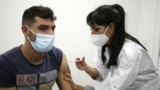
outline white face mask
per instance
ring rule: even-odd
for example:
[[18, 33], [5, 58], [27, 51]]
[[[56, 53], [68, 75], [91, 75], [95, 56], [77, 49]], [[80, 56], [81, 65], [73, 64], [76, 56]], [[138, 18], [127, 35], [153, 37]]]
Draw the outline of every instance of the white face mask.
[[92, 44], [96, 45], [96, 46], [100, 47], [107, 43], [109, 39], [109, 37], [105, 35], [105, 34], [108, 29], [108, 27], [107, 27], [103, 34], [92, 34], [91, 36], [91, 40]]
[[54, 35], [50, 35], [39, 33], [32, 32], [34, 31], [32, 30], [27, 26], [27, 27], [32, 33], [36, 35], [36, 40], [35, 41], [31, 41], [29, 37], [26, 38], [30, 41], [30, 42], [35, 51], [40, 52], [49, 52], [47, 51], [51, 50], [52, 47], [54, 42]]

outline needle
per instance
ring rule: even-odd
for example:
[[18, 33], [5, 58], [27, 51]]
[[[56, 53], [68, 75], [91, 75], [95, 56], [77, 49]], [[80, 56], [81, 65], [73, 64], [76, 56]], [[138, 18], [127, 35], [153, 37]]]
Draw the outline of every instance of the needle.
[[76, 61], [69, 61], [69, 63], [74, 63]]

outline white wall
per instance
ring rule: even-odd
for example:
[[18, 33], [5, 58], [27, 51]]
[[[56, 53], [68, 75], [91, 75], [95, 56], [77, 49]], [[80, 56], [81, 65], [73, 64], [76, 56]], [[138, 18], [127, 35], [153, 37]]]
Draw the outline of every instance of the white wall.
[[159, 62], [158, 60], [158, 56], [160, 45], [160, 17], [159, 18], [160, 14], [160, 1], [158, 0], [141, 0], [140, 15], [139, 29], [138, 34], [139, 38], [143, 44], [147, 47], [148, 51], [148, 52], [153, 60], [155, 65], [156, 65], [157, 69], [158, 68], [160, 64], [157, 62]]
[[[94, 65], [92, 59], [94, 52], [96, 48], [90, 42], [90, 32], [89, 28], [86, 23], [86, 17], [89, 12], [94, 9], [98, 6], [104, 4], [109, 4], [118, 3], [122, 5], [126, 11], [127, 26], [126, 27], [128, 32], [134, 36], [140, 38], [141, 41], [149, 48], [149, 52], [152, 53], [152, 48], [153, 46], [149, 43], [151, 43], [154, 35], [152, 34], [155, 33], [151, 31], [154, 26], [155, 18], [153, 20], [150, 16], [150, 14], [151, 13], [147, 12], [149, 6], [152, 12], [153, 16], [155, 15], [154, 6], [155, 5], [157, 0], [150, 0], [146, 2], [146, 0], [26, 0], [28, 1], [22, 0], [0, 0], [0, 9], [1, 13], [0, 22], [1, 27], [0, 40], [1, 44], [0, 45], [0, 53], [2, 53], [7, 50], [15, 46], [22, 44], [24, 39], [23, 35], [21, 32], [21, 20], [23, 11], [27, 8], [33, 5], [38, 5], [40, 4], [51, 7], [54, 11], [56, 15], [58, 18], [56, 22], [57, 27], [56, 28], [56, 37], [55, 46], [56, 46], [62, 49], [66, 55], [68, 59], [68, 62], [71, 61], [75, 60], [76, 57], [80, 57], [85, 56], [86, 58], [86, 62], [90, 64]], [[94, 81], [88, 76], [83, 72], [77, 70], [74, 63], [69, 63], [69, 64], [72, 74], [74, 81], [79, 84], [84, 85], [90, 84], [91, 85], [95, 85], [98, 83]], [[57, 86], [54, 86], [52, 89], [57, 90]], [[150, 17], [150, 19], [146, 21], [143, 21], [149, 18], [148, 17]], [[145, 34], [143, 34], [144, 32], [145, 30]], [[152, 39], [148, 38], [151, 37]]]

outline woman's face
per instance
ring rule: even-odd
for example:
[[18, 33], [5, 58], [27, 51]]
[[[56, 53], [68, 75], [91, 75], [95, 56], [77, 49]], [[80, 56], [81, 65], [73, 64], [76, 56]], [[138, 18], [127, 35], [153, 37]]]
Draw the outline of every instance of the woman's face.
[[112, 32], [111, 27], [110, 29], [110, 25], [109, 24], [106, 28], [106, 26], [94, 24], [94, 25], [90, 27], [91, 31], [91, 34], [104, 34], [109, 37], [111, 36]]

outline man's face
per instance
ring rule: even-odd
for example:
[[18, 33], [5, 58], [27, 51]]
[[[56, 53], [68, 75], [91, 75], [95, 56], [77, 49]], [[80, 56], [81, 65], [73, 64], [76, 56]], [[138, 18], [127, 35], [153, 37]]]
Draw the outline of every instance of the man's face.
[[44, 19], [39, 17], [35, 17], [35, 22], [29, 26], [27, 27], [33, 31], [33, 32], [30, 31], [29, 35], [30, 39], [34, 41], [36, 39], [36, 35], [34, 34], [39, 33], [51, 35], [54, 35], [55, 34], [54, 31], [56, 26], [55, 25], [54, 21], [51, 19]]
[[50, 35], [54, 34], [54, 30], [56, 26], [55, 25], [54, 21], [50, 19], [44, 19], [39, 17], [35, 17], [35, 21], [31, 26], [30, 28], [36, 33], [50, 34], [52, 34]]

